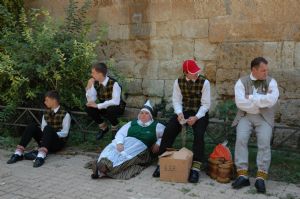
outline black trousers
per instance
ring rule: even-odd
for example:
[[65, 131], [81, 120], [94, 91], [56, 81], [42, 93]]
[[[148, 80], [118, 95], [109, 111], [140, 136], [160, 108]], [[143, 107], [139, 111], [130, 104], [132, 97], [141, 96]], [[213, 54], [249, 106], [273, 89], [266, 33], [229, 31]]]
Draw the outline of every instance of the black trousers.
[[105, 109], [101, 109], [89, 107], [86, 107], [86, 111], [89, 116], [98, 124], [100, 124], [104, 122], [103, 118], [107, 119], [110, 123], [114, 126], [118, 125], [119, 121], [118, 122], [118, 117], [119, 117], [123, 114], [124, 110], [118, 106], [110, 106]]
[[[198, 161], [203, 162], [204, 160], [204, 148], [205, 150], [204, 136], [207, 126], [209, 122], [209, 117], [207, 112], [206, 115], [203, 117], [197, 120], [193, 126], [192, 125], [194, 135], [193, 146], [193, 154], [194, 152], [193, 159], [194, 161]], [[166, 151], [166, 148], [171, 148], [178, 134], [181, 132], [182, 126], [178, 121], [177, 119], [177, 115], [175, 114], [170, 120], [167, 125], [164, 132], [161, 143], [159, 151], [159, 155], [160, 155]], [[193, 111], [184, 111], [183, 114], [186, 119], [192, 116], [195, 116], [196, 113]]]
[[58, 151], [63, 148], [65, 144], [65, 140], [64, 139], [59, 137], [56, 132], [52, 127], [48, 125], [46, 126], [45, 127], [43, 131], [41, 131], [40, 127], [35, 124], [31, 124], [26, 127], [26, 128], [23, 134], [19, 143], [19, 145], [23, 146], [25, 148], [31, 140], [33, 137], [37, 143], [38, 143], [39, 147], [43, 147], [47, 148], [49, 152], [54, 152]]

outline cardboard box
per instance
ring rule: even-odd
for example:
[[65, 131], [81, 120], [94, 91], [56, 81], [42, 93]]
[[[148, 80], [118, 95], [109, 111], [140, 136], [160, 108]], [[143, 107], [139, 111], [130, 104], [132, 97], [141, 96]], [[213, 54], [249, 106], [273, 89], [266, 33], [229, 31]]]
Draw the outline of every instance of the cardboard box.
[[188, 178], [189, 176], [192, 163], [193, 156], [193, 152], [187, 149], [187, 148], [183, 148], [178, 151], [167, 151], [164, 153], [159, 157], [160, 171], [160, 180], [165, 181], [177, 182], [181, 182], [185, 183], [188, 182]]

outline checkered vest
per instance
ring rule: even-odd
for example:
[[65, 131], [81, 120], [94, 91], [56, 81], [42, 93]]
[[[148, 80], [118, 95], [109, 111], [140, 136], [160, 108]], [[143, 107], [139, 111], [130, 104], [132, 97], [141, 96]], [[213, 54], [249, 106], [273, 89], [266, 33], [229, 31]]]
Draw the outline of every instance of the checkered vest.
[[203, 86], [205, 79], [205, 78], [199, 76], [195, 82], [186, 80], [186, 77], [182, 76], [184, 77], [178, 78], [178, 84], [181, 91], [181, 93], [183, 97], [182, 101], [183, 105], [183, 111], [192, 110], [196, 112], [197, 112], [201, 105], [202, 91]]
[[[116, 80], [110, 77], [109, 78], [109, 79], [106, 86], [104, 86], [98, 82], [98, 81], [94, 83], [94, 88], [96, 89], [97, 93], [97, 97], [101, 104], [102, 103], [105, 101], [110, 100], [112, 99], [113, 87], [114, 83], [117, 82]], [[126, 104], [122, 98], [122, 94], [121, 93], [120, 99], [120, 103], [119, 105], [121, 109], [125, 109]], [[122, 90], [122, 88], [120, 84], [119, 85], [121, 88], [121, 92]]]
[[49, 125], [57, 131], [61, 130], [62, 128], [62, 126], [63, 120], [67, 112], [61, 107], [60, 107], [58, 111], [55, 113], [49, 109], [45, 111], [44, 116], [44, 118], [48, 125]]
[[104, 86], [97, 81], [94, 84], [94, 88], [96, 89], [97, 93], [97, 97], [100, 102], [101, 103], [105, 101], [113, 99], [112, 98], [113, 86], [116, 81], [114, 79], [110, 78], [109, 79], [106, 86]]

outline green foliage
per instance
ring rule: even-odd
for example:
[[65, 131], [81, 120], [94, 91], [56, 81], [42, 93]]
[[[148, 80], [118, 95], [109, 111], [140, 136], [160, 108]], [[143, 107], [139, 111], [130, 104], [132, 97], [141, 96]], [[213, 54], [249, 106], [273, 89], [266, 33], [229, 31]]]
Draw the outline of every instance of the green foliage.
[[[1, 11], [0, 16], [3, 12], [7, 17], [8, 23], [12, 26], [1, 29], [0, 34], [0, 87], [1, 91], [0, 100], [1, 105], [10, 105], [10, 107], [20, 106], [41, 107], [43, 100], [43, 94], [48, 90], [56, 90], [60, 92], [62, 104], [71, 109], [82, 110], [84, 106], [85, 102], [84, 88], [89, 77], [91, 63], [96, 60], [95, 47], [101, 42], [101, 38], [107, 31], [106, 27], [101, 27], [96, 38], [92, 42], [88, 37], [90, 26], [86, 19], [86, 14], [90, 8], [91, 0], [86, 1], [83, 6], [79, 7], [77, 1], [71, 0], [66, 12], [66, 19], [63, 23], [52, 19], [46, 10], [33, 9], [27, 12], [22, 7], [18, 15], [19, 19], [17, 24], [13, 16], [8, 9]], [[0, 114], [0, 119], [3, 120], [8, 117], [8, 109]]]
[[233, 121], [235, 116], [236, 116], [237, 108], [234, 101], [232, 100], [225, 100], [218, 104], [216, 108], [217, 116], [218, 118], [223, 120], [227, 122], [228, 121]]
[[[13, 27], [17, 22], [18, 24], [19, 16], [20, 12], [23, 7], [24, 3], [23, 0], [0, 0], [0, 29], [2, 29], [8, 27]], [[14, 23], [11, 23], [12, 22]]]

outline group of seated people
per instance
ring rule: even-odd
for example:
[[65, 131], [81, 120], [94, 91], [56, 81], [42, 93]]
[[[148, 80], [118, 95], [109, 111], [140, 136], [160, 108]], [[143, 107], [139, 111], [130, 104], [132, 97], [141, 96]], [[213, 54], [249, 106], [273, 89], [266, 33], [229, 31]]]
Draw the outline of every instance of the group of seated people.
[[[89, 116], [98, 124], [99, 128], [96, 139], [100, 140], [109, 130], [109, 125], [106, 121], [110, 123], [110, 131], [114, 133], [115, 137], [110, 144], [103, 149], [93, 168], [92, 179], [100, 178], [105, 176], [117, 179], [128, 179], [137, 175], [153, 161], [153, 155], [160, 155], [173, 145], [174, 141], [184, 125], [192, 126], [194, 138], [192, 147], [193, 153], [193, 161], [188, 181], [192, 183], [198, 183], [202, 163], [206, 161], [204, 152], [205, 146], [204, 137], [209, 121], [208, 112], [211, 104], [210, 83], [201, 73], [201, 69], [194, 60], [185, 60], [182, 65], [183, 75], [174, 81], [172, 99], [174, 114], [165, 126], [154, 119], [155, 113], [149, 99], [143, 106], [139, 112], [137, 118], [127, 123], [118, 130], [119, 118], [123, 113], [126, 105], [122, 98], [122, 88], [116, 80], [108, 76], [108, 69], [104, 62], [92, 65], [91, 75], [86, 88], [86, 96], [87, 100], [86, 109]], [[237, 179], [233, 182], [232, 187], [238, 189], [250, 185], [248, 174], [248, 150], [247, 145], [251, 131], [255, 129], [258, 145], [257, 164], [258, 168], [255, 185], [258, 193], [266, 193], [265, 183], [271, 159], [270, 146], [270, 141], [274, 124], [274, 107], [279, 95], [277, 84], [275, 80], [268, 76], [268, 62], [262, 57], [257, 57], [251, 61], [251, 74], [240, 78], [235, 85], [235, 100], [238, 108], [238, 112], [233, 124], [236, 128], [237, 134], [235, 150], [235, 163], [238, 175]], [[48, 91], [45, 95], [46, 110], [43, 115], [41, 126], [34, 124], [28, 125], [24, 132], [15, 152], [6, 163], [11, 164], [24, 159], [33, 160], [33, 167], [39, 167], [43, 165], [48, 153], [61, 150], [67, 142], [71, 121], [70, 114], [61, 106], [58, 91]], [[40, 148], [26, 153], [25, 148], [33, 137]], [[152, 177], [160, 177], [160, 168], [158, 164]]]

